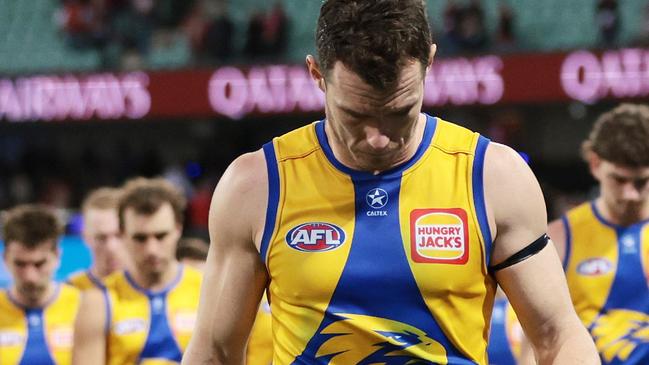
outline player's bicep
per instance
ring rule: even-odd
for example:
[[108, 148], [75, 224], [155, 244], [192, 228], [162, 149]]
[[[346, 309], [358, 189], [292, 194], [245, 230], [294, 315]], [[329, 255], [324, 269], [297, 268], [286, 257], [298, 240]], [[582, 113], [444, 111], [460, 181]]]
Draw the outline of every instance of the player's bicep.
[[192, 356], [206, 357], [206, 352], [215, 351], [210, 356], [227, 357], [229, 363], [238, 363], [242, 357], [246, 341], [267, 280], [266, 270], [255, 243], [257, 228], [264, 220], [258, 216], [265, 212], [266, 184], [265, 160], [258, 153], [241, 157], [230, 166], [216, 188], [211, 205], [209, 219], [211, 243], [203, 281], [196, 329], [188, 353]]
[[100, 290], [94, 289], [90, 289], [83, 294], [80, 306], [76, 318], [74, 328], [74, 341], [72, 361], [72, 365], [97, 364], [101, 365], [105, 363], [106, 349], [106, 311], [107, 305], [104, 294]]
[[524, 259], [510, 266], [494, 272], [495, 277], [509, 298], [526, 333], [537, 347], [543, 347], [546, 336], [561, 332], [565, 324], [561, 322], [561, 318], [575, 319], [560, 260], [553, 245], [543, 236], [547, 230], [547, 218], [544, 200], [539, 184], [530, 169], [514, 151], [502, 145], [492, 145], [487, 152], [485, 167], [485, 186], [487, 201], [494, 217], [496, 232], [491, 266], [504, 262], [521, 251], [530, 253]]

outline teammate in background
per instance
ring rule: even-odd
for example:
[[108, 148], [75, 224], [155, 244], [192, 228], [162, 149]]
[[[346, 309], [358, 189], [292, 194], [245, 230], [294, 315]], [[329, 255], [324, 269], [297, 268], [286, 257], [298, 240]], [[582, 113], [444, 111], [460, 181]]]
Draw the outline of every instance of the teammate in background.
[[325, 0], [322, 5], [316, 35], [319, 60], [309, 55], [305, 61], [313, 79], [325, 93], [326, 119], [301, 128], [273, 140], [259, 151], [239, 157], [226, 171], [216, 189], [210, 215], [211, 242], [195, 335], [183, 360], [185, 364], [242, 364], [247, 337], [261, 296], [267, 287], [273, 319], [274, 364], [371, 364], [396, 363], [487, 364], [486, 342], [496, 286], [499, 282], [510, 299], [543, 364], [599, 364], [594, 345], [572, 308], [560, 262], [546, 235], [547, 224], [543, 197], [534, 175], [516, 152], [456, 125], [421, 113], [425, 76], [435, 53], [423, 0]]
[[103, 187], [92, 191], [84, 200], [82, 204], [83, 227], [82, 234], [84, 241], [92, 253], [93, 262], [91, 267], [87, 270], [73, 274], [67, 280], [70, 284], [82, 290], [94, 287], [102, 288], [104, 278], [113, 272], [122, 269], [126, 259], [126, 255], [120, 234], [117, 207], [120, 191], [114, 188]]
[[202, 272], [203, 271], [209, 248], [209, 244], [203, 240], [198, 238], [181, 238], [178, 243], [176, 251], [176, 259], [183, 264], [194, 268]]
[[552, 222], [549, 226], [549, 232], [563, 261], [570, 292], [576, 311], [594, 339], [604, 364], [649, 364], [649, 116], [649, 107], [641, 105], [623, 104], [599, 117], [582, 146], [583, 155], [589, 166], [592, 174], [599, 183], [600, 195], [592, 201], [584, 203], [568, 211], [562, 218]]
[[[246, 349], [246, 365], [270, 365], [272, 361], [272, 323], [270, 311], [270, 306], [265, 296], [264, 296], [258, 310]], [[209, 246], [207, 242], [197, 238], [183, 238], [179, 241], [176, 253], [176, 257], [179, 262], [203, 271], [208, 252]]]
[[47, 365], [70, 364], [72, 351], [73, 327], [82, 294], [74, 287], [54, 281], [54, 274], [60, 262], [58, 243], [63, 230], [62, 226], [54, 213], [48, 208], [36, 205], [22, 205], [9, 210], [6, 214], [3, 227], [4, 249], [4, 261], [12, 279], [10, 288], [0, 291], [0, 362], [4, 365], [32, 364]]
[[118, 208], [119, 222], [124, 244], [132, 262], [132, 271], [117, 272], [108, 277], [105, 282], [109, 298], [108, 307], [99, 290], [90, 290], [85, 294], [76, 324], [75, 345], [73, 363], [78, 365], [95, 364], [103, 365], [161, 363], [168, 364], [179, 363], [183, 352], [192, 334], [198, 302], [201, 277], [200, 271], [181, 265], [175, 258], [176, 246], [181, 234], [186, 202], [181, 192], [165, 180], [139, 178], [127, 182], [123, 188]]
[[506, 297], [499, 287], [496, 294], [496, 298], [492, 315], [488, 348], [489, 362], [490, 365], [516, 365], [521, 353], [521, 344], [524, 335], [523, 331], [514, 311]]

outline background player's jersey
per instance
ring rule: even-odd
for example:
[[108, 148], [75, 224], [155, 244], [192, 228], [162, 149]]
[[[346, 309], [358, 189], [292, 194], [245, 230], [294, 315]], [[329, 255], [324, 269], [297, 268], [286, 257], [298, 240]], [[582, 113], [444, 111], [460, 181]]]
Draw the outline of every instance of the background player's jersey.
[[376, 363], [459, 364], [487, 363], [486, 348], [490, 315], [493, 306], [494, 284], [486, 269], [490, 255], [491, 241], [483, 199], [482, 166], [488, 140], [461, 127], [428, 116], [423, 139], [412, 159], [400, 166], [376, 175], [347, 168], [335, 159], [324, 132], [324, 122], [317, 122], [289, 133], [264, 146], [269, 175], [269, 206], [261, 249], [271, 279], [269, 289], [273, 318], [274, 364], [372, 364]]
[[514, 365], [518, 362], [515, 360], [520, 357], [523, 332], [519, 322], [513, 309], [506, 298], [500, 298], [495, 301], [491, 322], [491, 329], [489, 339], [488, 352], [490, 365]]
[[109, 296], [110, 316], [110, 327], [108, 338], [107, 365], [137, 364], [152, 365], [175, 364], [179, 363], [190, 339], [194, 327], [200, 292], [201, 274], [193, 268], [181, 265], [177, 277], [169, 287], [163, 290], [154, 292], [139, 287], [127, 272], [119, 272], [108, 277], [106, 281]]
[[246, 365], [271, 365], [273, 358], [272, 326], [272, 322], [270, 306], [265, 295], [264, 296], [259, 307], [246, 349]]
[[596, 345], [605, 364], [649, 364], [649, 290], [648, 285], [649, 261], [649, 220], [627, 227], [617, 226], [606, 221], [599, 213], [594, 203], [584, 203], [568, 212], [563, 218], [566, 229], [566, 273], [571, 296], [577, 312], [595, 340]]
[[49, 302], [41, 308], [26, 308], [17, 303], [11, 296], [8, 289], [0, 291], [0, 365], [66, 365], [71, 363], [74, 323], [80, 302], [80, 292], [75, 288], [66, 284], [58, 284], [55, 293]]
[[71, 285], [82, 291], [89, 290], [87, 289], [94, 288], [103, 289], [104, 286], [101, 279], [92, 274], [91, 270], [86, 270], [71, 274], [67, 279], [66, 282]]

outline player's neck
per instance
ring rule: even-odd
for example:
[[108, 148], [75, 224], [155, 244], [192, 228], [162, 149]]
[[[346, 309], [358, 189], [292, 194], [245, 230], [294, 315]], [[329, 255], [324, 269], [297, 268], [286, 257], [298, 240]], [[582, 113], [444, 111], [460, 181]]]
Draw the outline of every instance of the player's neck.
[[90, 268], [89, 271], [92, 276], [96, 278], [103, 279], [112, 273], [112, 271], [104, 270], [100, 269], [99, 267], [95, 265]]
[[173, 260], [169, 263], [168, 269], [163, 272], [155, 275], [148, 275], [136, 269], [133, 274], [133, 278], [137, 285], [147, 290], [154, 291], [159, 291], [164, 289], [171, 285], [176, 278], [180, 269], [180, 265], [177, 261]]
[[24, 307], [31, 308], [42, 308], [48, 303], [55, 293], [56, 288], [56, 284], [54, 282], [50, 281], [45, 291], [40, 295], [36, 297], [31, 297], [23, 294], [13, 285], [10, 290], [12, 298], [20, 305]]
[[643, 205], [636, 211], [625, 213], [627, 214], [618, 213], [613, 209], [600, 197], [595, 202], [596, 207], [602, 217], [608, 222], [615, 225], [625, 227], [630, 226], [639, 222], [644, 221], [649, 219], [649, 201]]
[[420, 144], [423, 138], [427, 118], [425, 114], [420, 113], [414, 127], [413, 133], [409, 140], [405, 144], [401, 154], [383, 168], [377, 169], [372, 169], [362, 165], [362, 161], [357, 161], [351, 153], [337, 141], [335, 135], [329, 126], [325, 125], [328, 140], [334, 156], [339, 162], [348, 167], [355, 170], [366, 171], [377, 174], [395, 167], [407, 162], [415, 155]]

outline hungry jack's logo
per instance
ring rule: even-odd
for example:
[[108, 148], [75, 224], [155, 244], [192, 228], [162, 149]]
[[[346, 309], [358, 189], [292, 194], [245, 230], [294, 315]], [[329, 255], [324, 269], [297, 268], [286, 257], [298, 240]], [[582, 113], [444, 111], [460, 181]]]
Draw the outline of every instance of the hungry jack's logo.
[[469, 247], [467, 217], [466, 212], [461, 208], [432, 209], [414, 209], [410, 214], [411, 248], [411, 254], [413, 262], [424, 263], [466, 264], [469, 257]]

